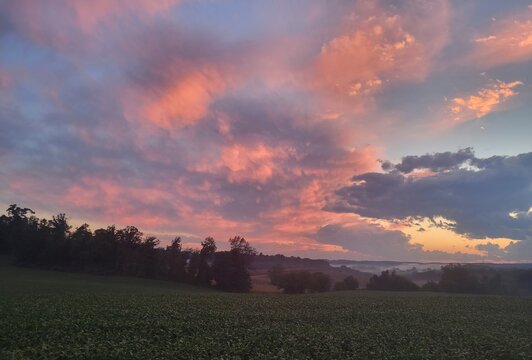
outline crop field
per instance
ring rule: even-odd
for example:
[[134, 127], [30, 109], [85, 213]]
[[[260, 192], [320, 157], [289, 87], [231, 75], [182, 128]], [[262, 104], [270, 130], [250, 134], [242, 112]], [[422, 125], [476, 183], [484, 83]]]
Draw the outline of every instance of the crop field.
[[428, 358], [501, 359], [532, 359], [532, 298], [433, 294], [429, 293], [388, 293], [361, 291], [305, 295], [255, 294], [228, 294], [164, 282], [123, 278], [113, 278], [32, 270], [3, 266], [0, 270], [0, 358], [11, 359], [39, 358], [60, 359], [210, 359], [214, 358], [235, 359], [302, 359], [306, 358], [323, 359], [424, 359]]

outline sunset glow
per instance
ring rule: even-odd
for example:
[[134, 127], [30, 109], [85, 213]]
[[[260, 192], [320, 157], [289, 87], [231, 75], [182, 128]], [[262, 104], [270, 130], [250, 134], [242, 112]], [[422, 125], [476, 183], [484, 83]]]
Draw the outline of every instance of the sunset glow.
[[532, 261], [532, 6], [521, 1], [351, 1], [269, 1], [20, 0], [0, 2], [0, 206], [16, 204], [34, 209], [43, 216], [65, 211], [74, 224], [134, 226], [167, 242], [181, 234], [187, 247], [196, 247], [207, 235], [223, 242], [231, 236], [243, 235], [261, 252], [333, 259], [431, 261]]

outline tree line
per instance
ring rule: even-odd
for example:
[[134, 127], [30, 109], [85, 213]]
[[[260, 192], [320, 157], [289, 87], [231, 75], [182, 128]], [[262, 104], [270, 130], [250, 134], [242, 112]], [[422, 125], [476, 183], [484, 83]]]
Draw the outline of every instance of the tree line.
[[[420, 286], [406, 277], [399, 275], [394, 271], [386, 270], [379, 275], [373, 275], [366, 285], [366, 289], [381, 291], [425, 291], [459, 293], [496, 294], [532, 294], [532, 270], [514, 269], [509, 270], [467, 265], [450, 264], [442, 267], [439, 281], [430, 281]], [[286, 271], [282, 266], [275, 266], [268, 272], [270, 283], [285, 293], [294, 294], [334, 291], [356, 290], [360, 287], [357, 279], [352, 276], [346, 277], [343, 281], [337, 282], [332, 287], [332, 280], [329, 275], [321, 272], [310, 272], [306, 270], [296, 270]]]
[[469, 265], [451, 264], [443, 267], [439, 282], [428, 282], [422, 286], [422, 290], [461, 293], [496, 294], [512, 294], [523, 295], [532, 294], [532, 269], [496, 269], [491, 267], [479, 265]]
[[439, 281], [430, 281], [420, 286], [416, 284], [407, 278], [399, 275], [392, 271], [385, 270], [379, 275], [375, 275], [371, 277], [366, 287], [367, 289], [372, 290], [403, 291], [434, 291], [439, 292], [462, 293], [491, 294], [532, 294], [532, 269], [525, 270], [523, 269], [496, 269], [484, 266], [479, 266], [456, 264], [450, 264], [442, 267]]
[[183, 249], [181, 237], [175, 237], [169, 246], [159, 247], [160, 241], [155, 237], [145, 235], [132, 225], [118, 230], [114, 225], [92, 231], [87, 223], [73, 229], [65, 214], [61, 213], [49, 219], [39, 219], [31, 209], [19, 207], [15, 204], [7, 208], [7, 215], [0, 216], [0, 254], [12, 255], [17, 265], [30, 266], [49, 269], [112, 275], [123, 275], [167, 280], [215, 287], [223, 291], [240, 292], [249, 292], [252, 287], [249, 268], [256, 251], [242, 236], [229, 238], [229, 251], [217, 251], [216, 241], [210, 236], [202, 241], [200, 250]]

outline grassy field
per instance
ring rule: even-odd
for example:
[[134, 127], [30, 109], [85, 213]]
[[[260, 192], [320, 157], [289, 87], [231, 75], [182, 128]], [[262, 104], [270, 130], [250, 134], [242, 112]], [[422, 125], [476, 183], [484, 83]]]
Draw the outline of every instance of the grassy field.
[[281, 359], [344, 359], [348, 358], [375, 359], [424, 359], [428, 358], [501, 359], [532, 359], [532, 298], [446, 295], [423, 293], [385, 293], [361, 291], [313, 295], [227, 294], [164, 282], [124, 278], [112, 278], [41, 271], [0, 266], [0, 358], [101, 359], [123, 358], [152, 359], [248, 358]]

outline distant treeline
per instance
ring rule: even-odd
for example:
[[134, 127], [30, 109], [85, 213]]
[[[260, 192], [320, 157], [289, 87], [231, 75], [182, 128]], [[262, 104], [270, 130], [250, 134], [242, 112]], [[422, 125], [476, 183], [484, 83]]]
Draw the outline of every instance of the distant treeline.
[[443, 267], [439, 282], [428, 282], [422, 286], [422, 290], [462, 293], [497, 294], [512, 294], [523, 295], [532, 294], [532, 269], [505, 269], [489, 267], [488, 266], [451, 264]]
[[[495, 294], [512, 294], [523, 295], [532, 294], [532, 269], [497, 269], [485, 267], [455, 264], [451, 264], [442, 267], [440, 281], [430, 281], [421, 286], [416, 284], [406, 277], [399, 275], [394, 271], [385, 270], [379, 275], [373, 275], [367, 284], [366, 289], [371, 290], [394, 291], [430, 291], [460, 293]], [[352, 276], [348, 276], [342, 281], [332, 285], [331, 277], [327, 274], [320, 272], [311, 272], [304, 270], [296, 270], [286, 271], [282, 266], [274, 266], [269, 272], [270, 282], [286, 293], [305, 293], [350, 290], [356, 290], [359, 286], [357, 279]]]
[[451, 264], [442, 267], [439, 281], [430, 281], [421, 286], [419, 286], [405, 277], [398, 275], [393, 271], [384, 271], [379, 275], [374, 275], [367, 284], [367, 289], [374, 290], [403, 291], [415, 291], [419, 290], [428, 291], [436, 291], [458, 293], [501, 294], [520, 294], [524, 295], [532, 293], [532, 269], [497, 269], [489, 267], [455, 264]]
[[31, 209], [11, 205], [7, 210], [7, 215], [0, 216], [0, 253], [11, 255], [19, 265], [59, 270], [105, 274], [134, 276], [190, 283], [206, 286], [214, 286], [221, 290], [236, 292], [249, 292], [252, 286], [249, 271], [249, 266], [257, 251], [243, 238], [238, 236], [229, 239], [230, 251], [217, 251], [215, 240], [210, 236], [201, 243], [201, 250], [182, 249], [181, 237], [176, 237], [167, 248], [159, 248], [159, 240], [151, 236], [144, 236], [135, 226], [128, 226], [122, 229], [111, 226], [91, 231], [88, 224], [84, 224], [73, 230], [64, 214], [59, 214], [50, 220], [37, 218]]

